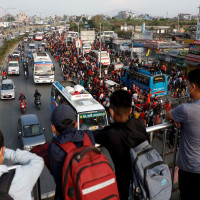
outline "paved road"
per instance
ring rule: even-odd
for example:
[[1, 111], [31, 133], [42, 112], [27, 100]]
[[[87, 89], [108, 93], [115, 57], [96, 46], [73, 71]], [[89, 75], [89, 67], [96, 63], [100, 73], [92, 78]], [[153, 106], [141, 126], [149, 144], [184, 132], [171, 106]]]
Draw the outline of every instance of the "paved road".
[[[5, 146], [9, 148], [16, 149], [20, 147], [20, 144], [18, 139], [17, 130], [17, 122], [21, 113], [19, 107], [18, 97], [21, 91], [25, 94], [27, 101], [27, 110], [26, 114], [30, 114], [32, 113], [37, 114], [43, 128], [45, 128], [45, 136], [47, 141], [52, 139], [52, 134], [50, 126], [50, 117], [51, 113], [50, 104], [50, 98], [51, 84], [35, 85], [33, 81], [32, 71], [32, 67], [29, 67], [30, 76], [26, 81], [24, 77], [22, 65], [20, 71], [20, 76], [12, 76], [8, 77], [14, 81], [16, 88], [16, 100], [6, 100], [0, 101], [0, 128], [3, 132], [5, 137]], [[54, 182], [46, 168], [41, 175], [41, 186], [42, 194], [49, 192], [54, 190]], [[41, 110], [36, 110], [34, 103], [33, 96], [35, 89], [38, 89], [42, 96], [42, 105]], [[61, 72], [59, 67], [57, 63], [54, 63], [56, 69], [55, 74], [56, 80], [61, 81], [62, 79]]]

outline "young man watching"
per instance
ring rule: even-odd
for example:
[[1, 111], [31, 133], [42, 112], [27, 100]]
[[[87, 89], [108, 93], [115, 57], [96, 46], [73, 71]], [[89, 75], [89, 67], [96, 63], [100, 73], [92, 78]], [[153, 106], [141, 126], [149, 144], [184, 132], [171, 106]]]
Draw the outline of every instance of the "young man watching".
[[[73, 142], [77, 147], [78, 148], [83, 146], [84, 132], [88, 135], [93, 145], [95, 145], [95, 142], [92, 133], [89, 131], [85, 131], [77, 130], [77, 126], [76, 117], [74, 112], [72, 108], [68, 105], [67, 105], [62, 104], [55, 108], [55, 109], [52, 114], [51, 118], [52, 124], [52, 129], [54, 137], [54, 140], [59, 143], [62, 144], [69, 142]], [[64, 162], [67, 155], [64, 150], [55, 143], [51, 142], [49, 145], [48, 150], [50, 165], [50, 172], [54, 178], [54, 180], [56, 184], [56, 194], [54, 199], [63, 200], [64, 200], [63, 196], [62, 187], [62, 171]]]
[[122, 90], [118, 90], [113, 92], [110, 98], [110, 107], [109, 111], [111, 116], [115, 122], [101, 130], [94, 131], [93, 133], [96, 143], [100, 144], [106, 148], [110, 154], [115, 167], [115, 170], [117, 181], [120, 197], [121, 200], [127, 200], [129, 196], [129, 191], [130, 183], [132, 176], [131, 164], [130, 149], [135, 147], [144, 141], [149, 139], [148, 137], [144, 123], [139, 119], [138, 120], [134, 119], [130, 119], [130, 114], [132, 113], [131, 102], [131, 96], [128, 91]]
[[[0, 130], [0, 179], [6, 176], [8, 176], [9, 170], [8, 171], [8, 166], [2, 164], [4, 159], [6, 159], [12, 162], [13, 163], [17, 163], [22, 166], [15, 168], [15, 173], [10, 186], [8, 193], [14, 200], [20, 200], [24, 199], [26, 200], [30, 200], [32, 199], [31, 194], [33, 188], [42, 171], [44, 164], [43, 159], [36, 155], [27, 151], [22, 151], [18, 149], [16, 151], [9, 149], [4, 146], [4, 138], [2, 133]], [[2, 185], [0, 185], [0, 188], [2, 188]]]
[[178, 164], [179, 170], [179, 185], [181, 200], [186, 200], [190, 199], [195, 200], [200, 200], [200, 194], [199, 190], [200, 184], [199, 185], [200, 176], [200, 119], [200, 69], [196, 69], [189, 72], [187, 79], [187, 84], [188, 92], [193, 102], [191, 103], [182, 104], [171, 110], [166, 113], [166, 120], [173, 120], [181, 128], [179, 146]]

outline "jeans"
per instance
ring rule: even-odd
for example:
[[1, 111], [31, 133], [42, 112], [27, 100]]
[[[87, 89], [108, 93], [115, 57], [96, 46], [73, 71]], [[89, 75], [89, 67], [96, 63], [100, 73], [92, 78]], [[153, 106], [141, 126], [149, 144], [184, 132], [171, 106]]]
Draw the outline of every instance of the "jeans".
[[179, 185], [181, 200], [200, 200], [200, 174], [187, 172], [183, 171], [179, 169]]

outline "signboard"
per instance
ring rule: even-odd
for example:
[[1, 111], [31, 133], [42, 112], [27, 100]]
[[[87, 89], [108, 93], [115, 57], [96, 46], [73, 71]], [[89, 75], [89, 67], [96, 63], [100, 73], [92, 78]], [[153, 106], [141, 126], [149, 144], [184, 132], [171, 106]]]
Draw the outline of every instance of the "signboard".
[[130, 48], [128, 44], [126, 43], [120, 45], [120, 50], [122, 51], [126, 51], [130, 50]]
[[200, 40], [194, 40], [194, 43], [192, 44], [199, 45], [200, 45]]
[[80, 32], [80, 37], [82, 41], [92, 41], [92, 43], [95, 39], [95, 31], [93, 30], [84, 30], [86, 31], [82, 30]]
[[144, 41], [134, 41], [133, 46], [136, 47], [144, 47]]
[[149, 40], [153, 40], [153, 31], [145, 31], [144, 34], [144, 39]]
[[133, 52], [141, 54], [146, 52], [146, 49], [144, 48], [133, 48]]
[[78, 39], [80, 40], [76, 39], [75, 44], [76, 44], [76, 48], [80, 48], [82, 45], [82, 43], [80, 39]]
[[150, 48], [159, 49], [159, 43], [155, 42], [157, 41], [152, 41], [148, 40], [150, 41], [145, 41], [144, 46], [145, 47]]
[[84, 119], [89, 118], [98, 117], [105, 116], [105, 112], [100, 112], [102, 113], [94, 113], [84, 114], [80, 115], [80, 119]]
[[184, 39], [184, 43], [187, 44], [194, 44], [194, 40], [190, 39]]
[[200, 55], [200, 45], [190, 44], [189, 47], [189, 53], [192, 54], [196, 55]]

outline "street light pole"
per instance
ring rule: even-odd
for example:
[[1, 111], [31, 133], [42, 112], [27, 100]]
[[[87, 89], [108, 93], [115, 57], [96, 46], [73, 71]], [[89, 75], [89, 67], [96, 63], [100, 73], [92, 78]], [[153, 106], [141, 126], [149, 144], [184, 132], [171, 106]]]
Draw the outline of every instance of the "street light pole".
[[100, 79], [101, 77], [101, 22], [100, 25], [100, 61], [99, 65], [100, 69]]
[[78, 23], [78, 58], [79, 56], [79, 45], [80, 44], [79, 37], [79, 20]]

